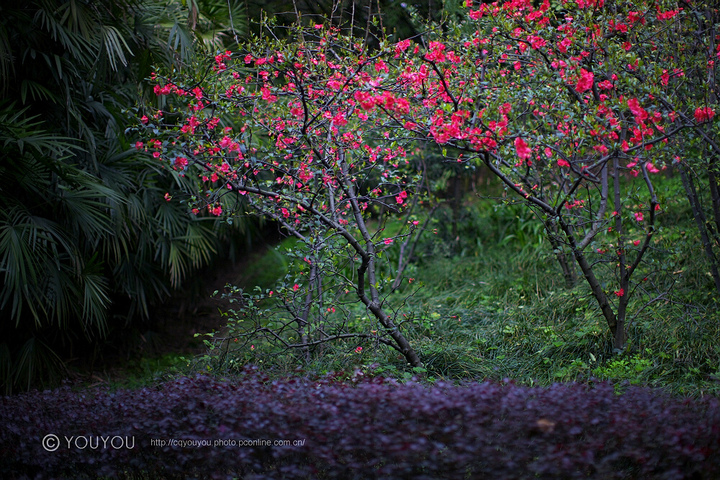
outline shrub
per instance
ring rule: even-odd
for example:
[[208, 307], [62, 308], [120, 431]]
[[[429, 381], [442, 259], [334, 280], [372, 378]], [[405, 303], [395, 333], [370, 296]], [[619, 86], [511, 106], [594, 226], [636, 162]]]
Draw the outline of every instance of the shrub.
[[[720, 473], [720, 406], [716, 399], [686, 400], [660, 395], [648, 389], [629, 387], [619, 396], [611, 384], [559, 384], [543, 389], [500, 383], [439, 384], [432, 387], [357, 374], [344, 381], [332, 376], [311, 380], [296, 377], [274, 382], [249, 368], [239, 377], [226, 381], [207, 376], [185, 377], [155, 387], [136, 390], [74, 392], [69, 388], [0, 398], [0, 477], [77, 478], [91, 477], [150, 478], [389, 478], [717, 478]], [[42, 441], [50, 434], [58, 435], [57, 451], [47, 452]], [[254, 439], [268, 440], [271, 445], [238, 446]], [[290, 445], [272, 446], [277, 440], [290, 441]]]

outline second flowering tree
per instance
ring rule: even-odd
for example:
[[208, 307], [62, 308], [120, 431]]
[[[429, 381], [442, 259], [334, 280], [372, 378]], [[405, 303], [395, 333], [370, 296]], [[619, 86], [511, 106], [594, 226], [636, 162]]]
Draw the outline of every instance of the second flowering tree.
[[[204, 188], [189, 200], [198, 215], [248, 214], [271, 220], [300, 241], [294, 253], [296, 267], [279, 287], [256, 295], [242, 292], [244, 325], [231, 332], [235, 342], [248, 346], [260, 336], [282, 350], [301, 350], [308, 359], [330, 341], [344, 339], [382, 343], [395, 349], [414, 367], [422, 363], [402, 332], [402, 323], [409, 317], [385, 301], [390, 289], [382, 272], [383, 252], [413, 233], [418, 222], [404, 221], [389, 234], [384, 229], [387, 217], [404, 212], [416, 192], [420, 176], [407, 159], [411, 141], [403, 130], [401, 137], [389, 114], [408, 114], [409, 102], [401, 96], [383, 56], [385, 51], [368, 52], [363, 44], [321, 25], [296, 31], [291, 41], [267, 39], [247, 44], [241, 54], [220, 53], [206, 69], [189, 78], [157, 78], [156, 95], [166, 97], [167, 110], [146, 119], [149, 151], [180, 175], [199, 176]], [[357, 322], [349, 306], [359, 301], [371, 320]]]
[[527, 0], [515, 0], [475, 6], [468, 2], [468, 19], [462, 26], [465, 33], [439, 36], [424, 48], [413, 48], [409, 43], [399, 46], [400, 77], [411, 103], [410, 111], [396, 122], [415, 134], [461, 154], [459, 161], [483, 164], [542, 221], [568, 284], [573, 284], [576, 268], [585, 280], [613, 337], [613, 346], [617, 351], [626, 348], [630, 297], [642, 293], [650, 302], [663, 296], [649, 293], [655, 277], [653, 266], [644, 266], [663, 208], [656, 187], [656, 176], [670, 164], [677, 153], [671, 141], [688, 128], [692, 113], [677, 111], [668, 98], [675, 96], [683, 71], [668, 53], [669, 39], [689, 12], [669, 1], [622, 2], [587, 0], [562, 2], [562, 9], [551, 8], [549, 0], [541, 4]]

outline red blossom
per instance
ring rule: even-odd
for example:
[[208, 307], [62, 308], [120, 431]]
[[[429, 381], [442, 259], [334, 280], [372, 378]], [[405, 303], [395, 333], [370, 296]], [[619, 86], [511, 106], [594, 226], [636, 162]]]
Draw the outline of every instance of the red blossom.
[[712, 108], [708, 107], [698, 107], [694, 113], [694, 117], [697, 123], [701, 123], [712, 120], [715, 116], [715, 112]]
[[411, 43], [411, 42], [408, 38], [397, 43], [395, 47], [395, 51], [398, 56], [399, 56], [399, 54], [406, 51], [409, 47]]
[[683, 9], [681, 8], [674, 10], [670, 10], [663, 12], [661, 12], [658, 7], [657, 14], [657, 19], [660, 20], [668, 20], [673, 18]]
[[515, 147], [517, 154], [521, 161], [529, 159], [531, 155], [531, 150], [523, 139], [519, 137], [517, 137], [514, 142]]
[[188, 161], [187, 158], [183, 157], [176, 157], [174, 161], [174, 164], [175, 168], [180, 168], [180, 169], [184, 168], [188, 165]]
[[630, 98], [627, 102], [629, 108], [635, 117], [637, 123], [641, 123], [647, 120], [648, 116], [647, 112], [641, 107], [637, 98]]

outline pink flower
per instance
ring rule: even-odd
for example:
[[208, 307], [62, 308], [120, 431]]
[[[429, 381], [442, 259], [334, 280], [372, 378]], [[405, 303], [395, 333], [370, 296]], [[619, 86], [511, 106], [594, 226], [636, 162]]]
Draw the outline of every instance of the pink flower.
[[663, 86], [667, 86], [669, 82], [669, 74], [667, 70], [663, 70], [663, 74], [661, 76], [661, 82]]
[[635, 219], [639, 222], [642, 222], [644, 219], [643, 213], [641, 212], [635, 212], [634, 215]]
[[139, 141], [135, 143], [135, 148], [138, 150], [142, 149], [144, 145], [143, 142]]
[[637, 122], [640, 123], [647, 119], [648, 115], [646, 111], [641, 107], [637, 98], [630, 98], [627, 102], [629, 108], [635, 117]]
[[395, 48], [396, 53], [399, 53], [404, 52], [407, 50], [411, 43], [409, 39], [399, 41]]
[[514, 143], [518, 157], [522, 160], [528, 159], [531, 155], [531, 150], [523, 139], [519, 137], [517, 137], [514, 142]]
[[533, 35], [529, 35], [527, 39], [530, 44], [531, 48], [536, 49], [536, 50], [545, 46], [546, 46], [547, 42], [544, 38], [537, 36]]
[[569, 167], [570, 165], [566, 160], [562, 159], [558, 159], [557, 162], [558, 166], [563, 167]]
[[149, 122], [149, 118], [145, 115], [144, 114], [141, 118], [141, 123], [146, 124]]
[[384, 239], [384, 245], [389, 245], [393, 243], [393, 239], [392, 238], [388, 238]]
[[359, 346], [355, 349], [356, 354], [357, 352], [358, 354], [362, 352], [363, 348]]
[[617, 291], [614, 292], [614, 293], [617, 297], [621, 297], [624, 296], [625, 292], [623, 288], [622, 288]]
[[660, 20], [667, 20], [671, 19], [677, 15], [682, 9], [682, 8], [675, 10], [670, 10], [665, 12], [661, 12], [658, 7], [657, 15], [657, 19]]
[[297, 291], [300, 288], [298, 284], [294, 284], [293, 289], [293, 291]]
[[700, 107], [695, 110], [694, 117], [697, 123], [701, 123], [712, 120], [715, 114], [714, 110], [709, 107]]
[[582, 93], [591, 89], [594, 81], [594, 74], [581, 68], [580, 77], [577, 84], [575, 88], [577, 92]]

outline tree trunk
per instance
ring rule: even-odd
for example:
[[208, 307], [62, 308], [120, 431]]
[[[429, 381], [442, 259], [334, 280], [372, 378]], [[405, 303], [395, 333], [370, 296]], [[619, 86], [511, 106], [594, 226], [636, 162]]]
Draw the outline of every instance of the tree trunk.
[[577, 279], [576, 271], [568, 260], [567, 256], [563, 251], [563, 246], [559, 239], [557, 224], [551, 221], [546, 221], [545, 225], [547, 236], [550, 242], [557, 260], [561, 268], [565, 282], [566, 288], [570, 289], [575, 286]]
[[717, 162], [717, 158], [713, 156], [710, 157], [708, 169], [708, 176], [709, 188], [711, 195], [711, 202], [714, 220], [714, 224], [712, 231], [713, 236], [716, 246], [720, 247], [720, 192], [718, 188], [718, 179], [716, 175], [716, 171], [718, 167]]
[[625, 348], [626, 340], [626, 336], [624, 326], [624, 321], [622, 327], [618, 323], [618, 319], [613, 310], [607, 297], [582, 250], [577, 245], [574, 237], [569, 226], [560, 219], [560, 226], [569, 242], [575, 259], [588, 283], [605, 319], [609, 329], [614, 339], [613, 344], [614, 350], [621, 351]]
[[692, 210], [693, 214], [707, 258], [710, 264], [711, 274], [714, 280], [717, 292], [720, 293], [720, 273], [718, 269], [718, 263], [709, 238], [706, 226], [706, 218], [703, 211], [702, 206], [698, 197], [696, 188], [692, 179], [681, 163], [678, 168], [685, 191]]

